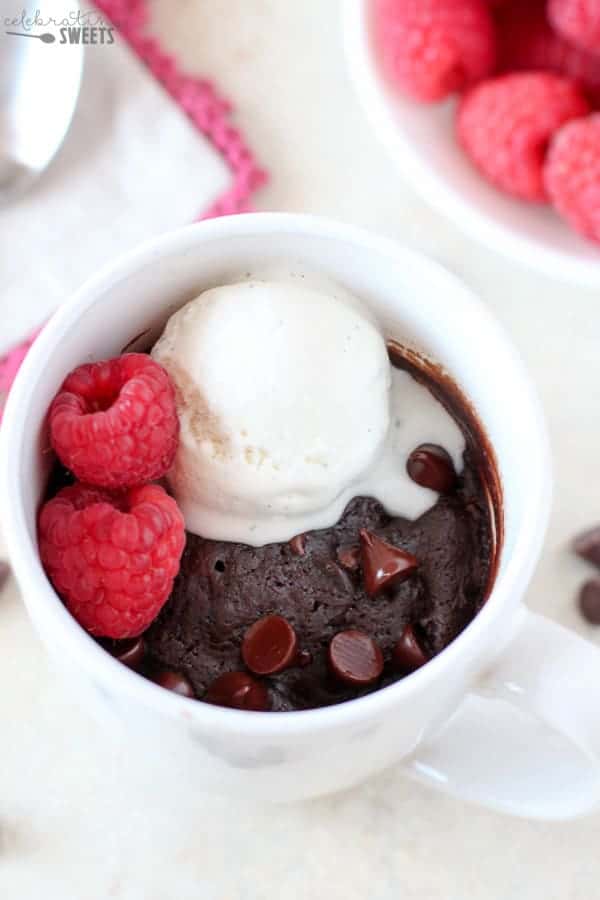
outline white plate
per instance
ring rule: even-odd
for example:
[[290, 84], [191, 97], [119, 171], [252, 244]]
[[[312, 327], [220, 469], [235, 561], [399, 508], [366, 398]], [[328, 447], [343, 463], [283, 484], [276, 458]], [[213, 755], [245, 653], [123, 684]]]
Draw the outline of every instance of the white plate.
[[472, 237], [526, 266], [531, 267], [551, 277], [593, 287], [600, 287], [600, 248], [578, 236], [548, 208], [520, 202], [505, 196], [487, 183], [472, 166], [454, 138], [454, 101], [439, 105], [420, 105], [397, 95], [388, 88], [379, 73], [367, 19], [369, 0], [342, 0], [344, 40], [348, 65], [359, 98], [371, 125], [394, 159], [403, 177], [410, 181], [431, 205], [435, 206]]

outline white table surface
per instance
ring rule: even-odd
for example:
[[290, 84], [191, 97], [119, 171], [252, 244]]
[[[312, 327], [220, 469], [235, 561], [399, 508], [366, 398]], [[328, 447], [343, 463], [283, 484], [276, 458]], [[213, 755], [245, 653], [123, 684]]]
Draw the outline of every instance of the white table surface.
[[[197, 811], [184, 813], [155, 787], [150, 795], [123, 761], [123, 751], [76, 704], [68, 689], [57, 680], [27, 620], [13, 586], [0, 599], [0, 896], [17, 900], [107, 900], [197, 900], [329, 897], [333, 900], [420, 898], [427, 900], [530, 900], [587, 900], [598, 895], [600, 816], [558, 826], [513, 820], [477, 809], [409, 784], [392, 771], [347, 794], [294, 808], [238, 812], [227, 804], [198, 798]], [[363, 121], [345, 73], [335, 0], [154, 0], [155, 25], [193, 69], [211, 74], [240, 108], [238, 120], [272, 174], [272, 183], [256, 198], [258, 208], [322, 213], [369, 226], [432, 254], [466, 278], [509, 329], [539, 386], [550, 428], [557, 472], [556, 502], [545, 551], [529, 595], [529, 605], [600, 643], [600, 633], [581, 623], [573, 599], [587, 568], [568, 553], [567, 542], [577, 530], [600, 519], [600, 428], [600, 310], [598, 297], [518, 270], [468, 240], [424, 204], [399, 177]]]

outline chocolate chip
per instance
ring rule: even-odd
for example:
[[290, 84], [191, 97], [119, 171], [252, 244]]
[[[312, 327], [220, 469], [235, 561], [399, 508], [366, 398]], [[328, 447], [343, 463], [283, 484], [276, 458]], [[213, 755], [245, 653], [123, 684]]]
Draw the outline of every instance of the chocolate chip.
[[333, 674], [340, 680], [351, 685], [362, 686], [371, 684], [379, 678], [383, 670], [383, 656], [379, 647], [371, 637], [363, 632], [352, 629], [337, 633], [330, 642], [328, 654], [329, 662]]
[[600, 625], [600, 578], [595, 578], [586, 582], [581, 589], [579, 596], [579, 607], [584, 618], [591, 624]]
[[338, 547], [337, 552], [337, 558], [340, 564], [346, 569], [350, 571], [356, 571], [360, 564], [361, 551], [358, 545], [346, 546]]
[[595, 565], [600, 567], [600, 525], [588, 530], [577, 537], [574, 542], [573, 547], [576, 553], [585, 560]]
[[289, 544], [291, 549], [294, 554], [300, 556], [304, 556], [305, 552], [306, 538], [306, 534], [300, 534], [290, 539]]
[[260, 675], [270, 675], [280, 672], [292, 664], [296, 658], [297, 641], [294, 629], [281, 615], [269, 615], [255, 622], [247, 631], [243, 640], [241, 652], [245, 665], [254, 673]]
[[422, 444], [411, 453], [407, 461], [406, 468], [409, 475], [413, 481], [422, 486], [443, 494], [451, 492], [455, 486], [457, 478], [452, 459], [446, 450], [439, 445], [431, 444]]
[[408, 673], [414, 671], [422, 666], [428, 661], [428, 657], [416, 636], [412, 626], [408, 625], [404, 629], [400, 638], [397, 642], [392, 653], [395, 666], [401, 671]]
[[299, 667], [303, 668], [311, 664], [313, 660], [312, 653], [305, 649], [298, 651], [296, 658], [296, 663]]
[[406, 579], [418, 568], [418, 560], [411, 554], [386, 542], [367, 530], [363, 528], [360, 533], [363, 580], [366, 591], [371, 597], [390, 586]]
[[321, 564], [323, 572], [329, 577], [331, 587], [336, 591], [341, 591], [344, 593], [354, 593], [354, 587], [351, 579], [347, 571], [335, 562], [330, 559]]
[[0, 590], [4, 586], [8, 579], [10, 574], [10, 568], [8, 564], [4, 561], [0, 561]]
[[137, 670], [140, 666], [144, 658], [146, 649], [144, 639], [141, 637], [115, 642], [108, 650], [118, 661], [132, 669]]
[[175, 671], [165, 670], [154, 676], [152, 680], [160, 686], [182, 696], [194, 699], [195, 695], [192, 685], [185, 676]]
[[271, 704], [267, 688], [261, 683], [245, 672], [227, 672], [216, 679], [209, 687], [204, 697], [205, 702], [226, 707], [245, 710], [264, 711], [270, 709]]

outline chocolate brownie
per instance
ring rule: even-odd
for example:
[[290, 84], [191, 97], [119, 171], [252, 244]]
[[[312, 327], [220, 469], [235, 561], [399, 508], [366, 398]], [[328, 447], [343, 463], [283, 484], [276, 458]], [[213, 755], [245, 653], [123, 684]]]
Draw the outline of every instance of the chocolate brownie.
[[[498, 505], [489, 448], [475, 417], [455, 387], [438, 374], [390, 346], [391, 361], [427, 385], [459, 423], [466, 439], [463, 470], [451, 491], [440, 495], [435, 505], [415, 521], [387, 515], [381, 503], [362, 496], [350, 501], [340, 521], [334, 527], [301, 535], [291, 541], [256, 548], [240, 544], [207, 540], [189, 533], [181, 567], [171, 598], [146, 634], [147, 674], [173, 669], [187, 678], [201, 700], [212, 682], [225, 672], [245, 670], [240, 650], [246, 631], [260, 618], [274, 613], [284, 617], [296, 633], [299, 652], [297, 664], [267, 679], [272, 710], [297, 710], [337, 704], [391, 683], [407, 673], [398, 668], [398, 641], [409, 624], [427, 658], [441, 652], [470, 622], [485, 601], [494, 574], [499, 512], [490, 502], [490, 495]], [[373, 638], [383, 653], [384, 666], [381, 678], [365, 687], [349, 684], [334, 676], [327, 651], [334, 635], [354, 628]], [[420, 563], [413, 575], [374, 596], [365, 590], [359, 552], [360, 532], [365, 530], [415, 556]]]
[[[200, 700], [211, 682], [223, 672], [243, 669], [241, 646], [245, 632], [255, 621], [272, 612], [284, 616], [296, 631], [299, 648], [310, 653], [310, 664], [292, 667], [268, 679], [273, 710], [304, 709], [338, 703], [387, 684], [400, 677], [392, 662], [392, 652], [406, 624], [417, 628], [428, 654], [439, 653], [472, 619], [484, 601], [493, 553], [489, 511], [479, 474], [467, 448], [464, 472], [454, 493], [440, 498], [430, 510], [414, 522], [388, 516], [379, 502], [365, 497], [352, 500], [339, 523], [332, 528], [306, 533], [299, 548], [292, 543], [273, 544], [258, 548], [233, 543], [209, 541], [189, 533], [180, 571], [170, 600], [145, 636], [150, 666], [185, 673]], [[359, 531], [365, 528], [392, 544], [407, 550], [421, 562], [416, 574], [382, 594], [371, 598], [364, 590], [360, 568], [350, 570], [341, 565], [338, 553], [359, 545]], [[327, 647], [336, 633], [354, 627], [372, 636], [384, 653], [384, 674], [376, 684], [362, 690], [339, 681], [329, 673]]]

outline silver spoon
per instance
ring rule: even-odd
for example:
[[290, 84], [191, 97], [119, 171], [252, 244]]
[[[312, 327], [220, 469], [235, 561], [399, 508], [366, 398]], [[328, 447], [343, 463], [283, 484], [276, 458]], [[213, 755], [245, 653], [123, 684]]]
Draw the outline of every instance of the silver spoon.
[[[0, 0], [0, 205], [15, 199], [44, 171], [62, 144], [69, 128], [77, 102], [81, 80], [84, 50], [81, 44], [57, 44], [56, 35], [49, 31], [38, 35], [4, 30], [3, 25], [7, 18], [15, 16], [13, 0]], [[44, 16], [52, 14], [52, 3], [44, 3]], [[38, 40], [16, 40], [20, 36], [33, 37]], [[71, 0], [70, 8], [78, 8]]]
[[55, 35], [50, 33], [44, 33], [39, 35], [35, 34], [30, 34], [26, 32], [18, 32], [8, 31], [5, 33], [9, 35], [20, 36], [38, 39], [47, 44], [54, 43], [56, 39]]

